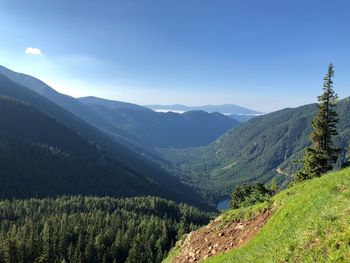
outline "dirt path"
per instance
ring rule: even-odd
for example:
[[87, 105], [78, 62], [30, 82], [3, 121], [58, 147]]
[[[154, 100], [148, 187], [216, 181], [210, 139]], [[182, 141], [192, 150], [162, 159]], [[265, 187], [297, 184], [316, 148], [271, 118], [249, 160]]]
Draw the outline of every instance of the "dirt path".
[[222, 253], [241, 246], [251, 239], [261, 228], [267, 221], [271, 214], [271, 210], [268, 210], [249, 221], [239, 222], [233, 222], [228, 224], [221, 228], [220, 225], [221, 223], [220, 218], [212, 222], [205, 227], [190, 233], [187, 237], [182, 246], [182, 253], [171, 262], [178, 263], [197, 262], [205, 259], [211, 256]]

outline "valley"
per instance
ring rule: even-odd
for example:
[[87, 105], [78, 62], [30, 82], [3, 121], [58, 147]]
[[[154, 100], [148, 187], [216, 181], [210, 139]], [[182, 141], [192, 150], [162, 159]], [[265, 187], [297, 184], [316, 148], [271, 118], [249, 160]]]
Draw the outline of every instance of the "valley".
[[160, 0], [148, 1], [132, 0], [88, 1], [0, 0], [0, 263], [346, 263], [350, 262], [350, 51], [350, 1], [341, 0], [327, 1], [266, 1]]
[[[160, 153], [173, 164], [174, 168], [181, 180], [187, 184], [196, 186], [200, 192], [216, 201], [229, 194], [235, 184], [258, 182], [269, 183], [273, 179], [277, 180], [280, 185], [284, 185], [291, 181], [293, 175], [300, 166], [295, 161], [300, 159], [305, 147], [310, 144], [309, 134], [311, 133], [311, 121], [316, 111], [316, 104], [290, 109], [286, 109], [255, 118], [232, 129], [211, 144], [203, 147], [182, 149], [161, 149]], [[350, 141], [350, 99], [346, 98], [338, 102], [337, 109], [340, 121], [338, 125], [339, 135], [335, 139], [336, 146], [345, 150]], [[346, 158], [346, 151], [342, 150], [339, 156], [337, 167], [340, 167]]]
[[[193, 109], [185, 113], [157, 112], [144, 106], [94, 97], [73, 98], [57, 92], [36, 78], [0, 67], [0, 161], [3, 168], [0, 177], [0, 215], [4, 226], [0, 233], [0, 262], [29, 262], [39, 260], [54, 262], [65, 260], [71, 262], [111, 262], [117, 257], [123, 262], [147, 262], [150, 258], [155, 262], [190, 262], [212, 258], [216, 263], [216, 255], [229, 251], [242, 251], [263, 233], [283, 205], [279, 200], [289, 192], [288, 188], [269, 201], [252, 207], [236, 209], [230, 209], [230, 193], [239, 185], [261, 183], [282, 189], [287, 187], [300, 166], [295, 160], [301, 159], [305, 147], [310, 146], [311, 121], [318, 109], [315, 104], [282, 110], [254, 117], [241, 123], [220, 113]], [[339, 115], [338, 134], [334, 139], [335, 146], [340, 149], [336, 170], [346, 164], [346, 147], [350, 142], [350, 99], [346, 98], [337, 102], [336, 109]], [[88, 228], [92, 224], [98, 225], [97, 229], [87, 231], [84, 227], [77, 229], [75, 225], [56, 228], [55, 224], [62, 225], [70, 218], [79, 221]], [[46, 221], [33, 216], [39, 207], [51, 221]], [[107, 228], [100, 227], [102, 216], [109, 218]], [[223, 214], [205, 228], [198, 229], [216, 217], [219, 210]], [[27, 243], [18, 236], [29, 236], [31, 241]], [[201, 242], [203, 238], [213, 245], [208, 247]], [[21, 247], [25, 247], [31, 254], [21, 253]], [[121, 225], [122, 220], [132, 220], [126, 225]], [[25, 222], [35, 222], [40, 225], [31, 226]], [[56, 233], [57, 237], [51, 240], [50, 233]], [[226, 240], [216, 239], [220, 235], [225, 236]], [[337, 174], [349, 174], [347, 169]], [[152, 238], [147, 243], [145, 237]], [[331, 184], [337, 181], [326, 181]]]

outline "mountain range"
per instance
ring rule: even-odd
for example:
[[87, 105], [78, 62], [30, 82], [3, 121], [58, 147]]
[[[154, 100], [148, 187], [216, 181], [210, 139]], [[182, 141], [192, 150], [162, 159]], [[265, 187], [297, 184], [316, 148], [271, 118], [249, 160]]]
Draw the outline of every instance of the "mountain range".
[[[300, 166], [295, 160], [300, 160], [306, 146], [310, 145], [311, 122], [316, 113], [316, 103], [295, 108], [288, 108], [272, 113], [257, 117], [230, 130], [208, 146], [184, 149], [162, 149], [161, 152], [168, 161], [172, 162], [171, 171], [179, 176], [184, 183], [197, 187], [203, 194], [215, 199], [229, 194], [237, 184], [259, 182], [268, 183], [275, 177], [281, 185], [290, 181], [294, 173]], [[345, 158], [345, 151], [350, 141], [350, 98], [346, 98], [338, 102], [337, 109], [339, 116], [338, 130], [339, 134], [335, 139], [335, 146], [341, 149], [337, 167], [340, 167]]]
[[182, 185], [178, 180], [167, 173], [143, 156], [122, 144], [109, 135], [92, 126], [46, 98], [31, 90], [12, 81], [0, 74], [1, 137], [1, 161], [4, 168], [0, 178], [1, 182], [1, 198], [6, 198], [44, 196], [53, 196], [65, 194], [104, 195], [116, 196], [155, 195], [179, 201], [201, 205], [201, 198], [190, 189]]
[[188, 106], [179, 104], [175, 104], [173, 105], [145, 105], [145, 107], [155, 110], [161, 110], [185, 112], [188, 111], [200, 110], [208, 112], [219, 112], [226, 115], [259, 115], [263, 113], [253, 110], [232, 104], [215, 105], [193, 106]]
[[245, 122], [255, 117], [263, 114], [263, 113], [243, 107], [232, 104], [215, 105], [193, 106], [189, 106], [178, 104], [172, 105], [146, 105], [144, 106], [158, 112], [173, 112], [182, 113], [188, 111], [195, 111], [199, 110], [204, 111], [209, 113], [218, 112], [227, 116], [240, 122]]
[[70, 112], [84, 121], [109, 134], [114, 137], [120, 142], [125, 144], [129, 147], [145, 148], [145, 147], [169, 147], [180, 148], [207, 145], [216, 139], [225, 132], [239, 123], [238, 121], [218, 113], [209, 113], [202, 111], [194, 111], [183, 114], [167, 113], [159, 113], [145, 107], [134, 104], [97, 98], [93, 97], [75, 98], [59, 93], [41, 81], [31, 76], [24, 74], [12, 71], [4, 67], [0, 66], [0, 74], [4, 75], [13, 81], [34, 91]]
[[[158, 112], [146, 107], [128, 103], [92, 97], [74, 98], [57, 92], [38, 79], [0, 67], [0, 74], [7, 75], [1, 78], [0, 94], [31, 105], [41, 112], [55, 119], [100, 149], [99, 156], [107, 156], [118, 163], [117, 167], [124, 167], [128, 171], [118, 172], [125, 175], [130, 172], [142, 181], [150, 183], [145, 185], [146, 192], [174, 199], [195, 202], [203, 199], [192, 191], [193, 188], [208, 200], [215, 201], [231, 192], [234, 186], [241, 183], [252, 183], [258, 181], [266, 183], [276, 178], [281, 185], [289, 182], [299, 165], [293, 161], [301, 158], [304, 148], [310, 144], [311, 121], [316, 112], [316, 104], [307, 105], [296, 108], [288, 108], [275, 112], [258, 116], [244, 123], [239, 123], [218, 112], [207, 113], [217, 106], [205, 106], [207, 111], [197, 109], [180, 114], [172, 112]], [[349, 97], [339, 101], [337, 107], [340, 121], [338, 126], [339, 134], [335, 139], [336, 146], [343, 150], [350, 141], [350, 106]], [[254, 111], [230, 105], [222, 105], [220, 110], [240, 110], [241, 114], [260, 114]], [[337, 166], [340, 167], [346, 152], [341, 151]], [[28, 141], [33, 145], [43, 143], [32, 138]], [[176, 105], [178, 110], [189, 110], [186, 106]], [[135, 194], [137, 190], [131, 189], [129, 195]], [[172, 192], [174, 184], [178, 190]], [[125, 179], [120, 179], [121, 185]], [[168, 107], [174, 109], [173, 104]]]
[[212, 142], [228, 130], [239, 124], [239, 122], [224, 115], [216, 112], [210, 113], [198, 110], [185, 112], [181, 114], [172, 112], [163, 113], [154, 111], [150, 109], [136, 105], [114, 101], [93, 97], [78, 98], [78, 101], [90, 107], [93, 112], [100, 117], [114, 129], [107, 130], [112, 133], [116, 133], [121, 136], [139, 144], [150, 147], [175, 148], [182, 148], [206, 145]]

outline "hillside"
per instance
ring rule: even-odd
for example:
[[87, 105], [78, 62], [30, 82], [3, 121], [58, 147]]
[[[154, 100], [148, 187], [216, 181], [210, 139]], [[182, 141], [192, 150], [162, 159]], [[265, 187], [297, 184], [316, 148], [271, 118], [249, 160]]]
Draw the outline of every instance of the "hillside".
[[[305, 147], [310, 143], [311, 121], [316, 112], [316, 104], [293, 108], [289, 108], [255, 118], [232, 129], [209, 146], [179, 150], [161, 150], [162, 154], [173, 163], [172, 169], [180, 176], [182, 181], [191, 185], [195, 185], [207, 195], [216, 196], [222, 196], [229, 193], [236, 184], [244, 182], [250, 183], [256, 181], [267, 182], [276, 177], [281, 184], [290, 180], [293, 173], [299, 166], [292, 161], [300, 159]], [[337, 109], [339, 116], [339, 135], [335, 140], [335, 145], [341, 149], [345, 149], [350, 141], [350, 97], [338, 102]], [[341, 152], [338, 165], [344, 160], [345, 152]]]
[[[190, 253], [191, 258], [182, 260], [182, 263], [191, 262], [196, 255], [202, 255], [202, 258], [209, 258], [203, 262], [211, 263], [246, 262], [344, 262], [350, 262], [350, 238], [349, 234], [350, 222], [349, 204], [350, 200], [350, 168], [327, 174], [322, 177], [294, 185], [273, 197], [270, 204], [261, 204], [251, 207], [227, 211], [217, 219], [218, 223], [213, 225], [213, 221], [208, 227], [201, 228], [207, 231], [200, 230], [193, 232], [188, 236], [195, 236], [202, 233], [201, 239], [204, 248], [205, 243], [213, 248], [205, 256], [199, 251]], [[179, 245], [164, 262], [176, 262], [178, 258], [196, 244], [185, 241], [184, 246]], [[232, 235], [231, 239], [231, 250], [227, 250], [224, 254], [217, 255], [220, 249], [216, 244], [220, 244], [227, 238], [225, 234], [219, 234], [232, 225]], [[259, 222], [259, 220], [268, 211], [272, 211], [266, 223], [262, 220], [261, 230], [244, 240], [244, 234], [252, 230], [250, 222]], [[211, 238], [210, 233], [216, 231], [215, 239]]]
[[[4, 144], [2, 162], [7, 158], [11, 161], [11, 172], [1, 177], [13, 188], [7, 190], [4, 184], [3, 197], [37, 196], [54, 195], [68, 193], [81, 194], [79, 193], [118, 196], [149, 194], [166, 197], [170, 199], [201, 205], [202, 201], [192, 190], [181, 185], [178, 180], [163, 171], [157, 166], [100, 131], [84, 122], [70, 113], [34, 92], [11, 81], [0, 74], [0, 95], [16, 99], [18, 101], [3, 99], [2, 103], [7, 111], [2, 113], [3, 129]], [[26, 180], [33, 180], [31, 184], [21, 179], [25, 174], [34, 175]], [[11, 180], [11, 176], [18, 173], [17, 180]], [[56, 148], [64, 154], [56, 154]], [[8, 146], [17, 144], [18, 148]], [[27, 165], [22, 167], [21, 160]], [[37, 151], [37, 155], [29, 154]], [[14, 191], [17, 187], [22, 190]], [[67, 153], [70, 158], [66, 159]], [[17, 101], [28, 103], [23, 104]], [[57, 168], [53, 172], [53, 167]]]
[[154, 194], [158, 193], [165, 197], [166, 190], [150, 178], [140, 174], [102, 152], [96, 144], [90, 142], [56, 120], [42, 113], [32, 106], [4, 97], [0, 97], [0, 140], [1, 144], [0, 159], [2, 170], [0, 178], [0, 198], [24, 198], [38, 196], [42, 197], [66, 194], [77, 194], [123, 196]]
[[[132, 104], [90, 97], [79, 98], [79, 101], [89, 106], [93, 111], [113, 127], [122, 136], [140, 144], [150, 147], [170, 147], [181, 148], [206, 145], [214, 141], [221, 135], [238, 124], [239, 122], [223, 115], [218, 113], [209, 113], [202, 111], [191, 111], [181, 114], [170, 112], [166, 113], [156, 112], [147, 108]], [[108, 130], [110, 133], [114, 130]]]
[[17, 83], [32, 90], [56, 104], [62, 107], [82, 120], [99, 129], [112, 135], [118, 141], [128, 146], [141, 153], [148, 147], [171, 147], [180, 148], [206, 145], [212, 142], [228, 130], [239, 123], [237, 120], [215, 113], [211, 114], [207, 113], [189, 113], [184, 115], [168, 113], [159, 113], [151, 110], [145, 107], [134, 104], [92, 97], [74, 98], [58, 92], [40, 80], [28, 75], [12, 71], [0, 65], [0, 73]]
[[0, 73], [8, 78], [14, 82], [29, 89], [46, 98], [57, 105], [58, 105], [65, 109], [79, 118], [94, 126], [104, 129], [110, 128], [108, 124], [85, 105], [81, 103], [74, 98], [58, 92], [40, 80], [31, 76], [21, 73], [15, 72], [5, 67], [0, 66]]
[[178, 232], [192, 230], [208, 222], [208, 215], [191, 206], [177, 204], [171, 201], [153, 197], [126, 198], [122, 199], [75, 196], [66, 197], [22, 200], [11, 200], [0, 201], [0, 217], [1, 221], [0, 236], [0, 262], [26, 263], [43, 262], [57, 263], [68, 262], [150, 262], [159, 263], [177, 238]]

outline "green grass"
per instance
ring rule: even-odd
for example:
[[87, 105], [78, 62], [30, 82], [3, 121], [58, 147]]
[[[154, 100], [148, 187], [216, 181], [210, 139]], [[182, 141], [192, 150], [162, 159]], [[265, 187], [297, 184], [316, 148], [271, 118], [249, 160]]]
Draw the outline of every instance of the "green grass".
[[242, 262], [350, 262], [350, 169], [345, 169], [338, 172], [330, 173], [319, 178], [303, 182], [281, 192], [273, 198], [273, 202], [272, 206], [275, 211], [268, 222], [256, 236], [242, 248], [209, 259], [205, 262], [211, 263]]
[[162, 262], [163, 263], [171, 263], [175, 257], [179, 255], [181, 251], [181, 248], [179, 247], [175, 247], [171, 250], [170, 250], [169, 254], [167, 256]]
[[263, 212], [271, 206], [271, 202], [266, 201], [266, 202], [255, 204], [255, 205], [238, 209], [229, 210], [225, 211], [222, 215], [222, 221], [221, 219], [222, 225], [224, 225], [228, 223], [228, 222], [244, 220], [249, 220], [253, 218], [259, 214]]

